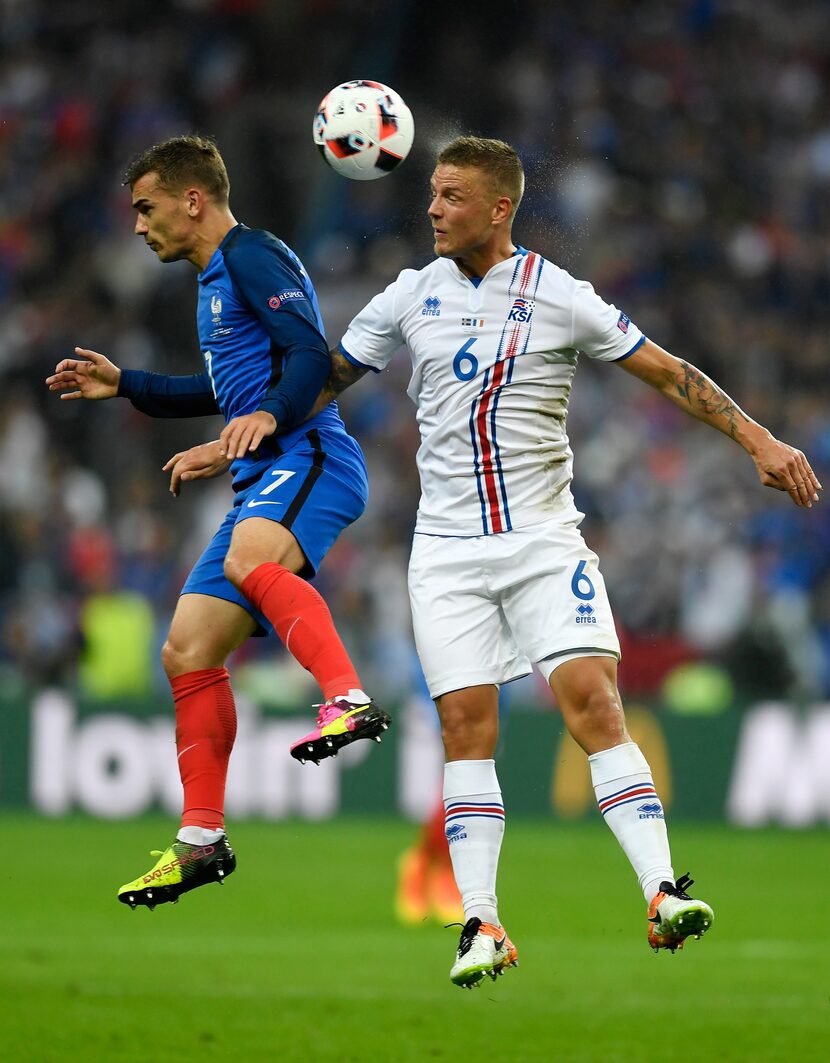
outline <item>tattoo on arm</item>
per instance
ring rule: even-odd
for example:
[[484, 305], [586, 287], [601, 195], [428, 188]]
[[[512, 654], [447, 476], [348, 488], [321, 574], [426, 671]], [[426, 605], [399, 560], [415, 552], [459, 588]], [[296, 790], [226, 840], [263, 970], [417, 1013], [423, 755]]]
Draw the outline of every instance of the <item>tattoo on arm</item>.
[[361, 378], [369, 371], [368, 367], [358, 366], [348, 360], [337, 349], [330, 351], [331, 369], [330, 375], [320, 396], [327, 402], [332, 401], [347, 388]]
[[677, 392], [688, 404], [692, 411], [714, 419], [723, 418], [723, 430], [735, 440], [740, 419], [748, 423], [750, 419], [744, 413], [715, 383], [688, 362], [680, 361], [681, 370], [674, 376], [674, 382]]

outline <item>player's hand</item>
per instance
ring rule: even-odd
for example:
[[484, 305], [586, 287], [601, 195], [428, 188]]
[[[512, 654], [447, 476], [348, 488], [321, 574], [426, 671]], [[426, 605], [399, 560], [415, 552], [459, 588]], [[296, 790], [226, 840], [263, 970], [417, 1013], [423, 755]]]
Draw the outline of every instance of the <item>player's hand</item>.
[[75, 359], [65, 359], [58, 363], [54, 374], [45, 380], [49, 390], [64, 392], [59, 396], [63, 400], [80, 399], [97, 400], [108, 399], [117, 396], [121, 370], [103, 355], [93, 351], [76, 347], [74, 352], [80, 357]]
[[819, 501], [819, 493], [822, 487], [804, 454], [800, 451], [784, 443], [770, 435], [761, 444], [752, 456], [762, 483], [766, 486], [788, 493], [791, 499], [797, 506], [811, 508], [813, 503]]
[[235, 418], [227, 424], [219, 437], [222, 453], [231, 461], [242, 457], [247, 453], [256, 450], [263, 439], [276, 433], [277, 423], [273, 415], [264, 411], [256, 411], [253, 413]]
[[219, 440], [192, 447], [191, 449], [173, 455], [163, 467], [163, 471], [172, 473], [169, 490], [175, 497], [179, 495], [182, 481], [188, 481], [203, 478], [213, 478], [226, 472], [230, 465], [230, 461], [222, 455]]

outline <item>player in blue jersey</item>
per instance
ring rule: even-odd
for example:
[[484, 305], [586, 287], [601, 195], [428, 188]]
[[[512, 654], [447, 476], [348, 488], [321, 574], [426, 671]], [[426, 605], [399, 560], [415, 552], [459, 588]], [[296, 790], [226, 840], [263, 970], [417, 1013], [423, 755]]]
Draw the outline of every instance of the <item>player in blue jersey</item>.
[[[307, 582], [341, 531], [362, 514], [368, 497], [363, 453], [345, 428], [334, 402], [308, 417], [331, 367], [314, 287], [296, 255], [273, 234], [239, 225], [229, 208], [229, 178], [217, 147], [210, 139], [182, 135], [150, 148], [132, 161], [125, 176], [136, 214], [135, 231], [164, 263], [186, 259], [199, 268], [197, 323], [204, 370], [187, 377], [120, 369], [100, 353], [76, 347], [76, 358], [63, 359], [46, 383], [64, 399], [127, 397], [138, 410], [157, 417], [191, 417], [221, 413], [227, 422], [217, 447], [206, 447], [200, 476], [232, 471], [236, 502], [185, 582], [161, 655], [175, 701], [178, 760], [184, 791], [184, 810], [178, 835], [149, 872], [118, 890], [120, 901], [154, 907], [208, 881], [222, 881], [236, 866], [224, 829], [224, 793], [228, 762], [236, 732], [236, 712], [225, 660], [251, 635], [276, 632], [293, 655], [319, 682], [324, 699], [314, 729], [291, 747], [292, 757], [319, 762], [358, 738], [379, 738], [391, 718], [366, 695], [322, 598]], [[167, 464], [174, 494], [189, 476], [192, 452], [181, 452]]]

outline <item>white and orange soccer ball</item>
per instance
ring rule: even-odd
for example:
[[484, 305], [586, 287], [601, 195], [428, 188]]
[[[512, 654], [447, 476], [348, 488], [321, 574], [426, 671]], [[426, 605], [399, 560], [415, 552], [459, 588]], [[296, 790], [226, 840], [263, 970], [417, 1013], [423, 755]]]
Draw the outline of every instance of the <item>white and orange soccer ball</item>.
[[414, 122], [410, 110], [398, 93], [379, 82], [358, 80], [344, 83], [331, 90], [319, 104], [313, 125], [313, 138], [324, 160], [339, 174], [353, 180], [373, 180], [390, 174], [407, 156], [414, 140]]

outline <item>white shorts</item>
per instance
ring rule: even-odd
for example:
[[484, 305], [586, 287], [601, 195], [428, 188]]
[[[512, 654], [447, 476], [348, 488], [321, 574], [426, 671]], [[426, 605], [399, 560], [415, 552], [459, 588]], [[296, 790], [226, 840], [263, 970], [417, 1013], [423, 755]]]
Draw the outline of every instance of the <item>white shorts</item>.
[[587, 547], [578, 528], [583, 516], [573, 507], [554, 520], [514, 531], [475, 537], [445, 537], [415, 534], [409, 568], [409, 587], [416, 647], [432, 698], [460, 688], [491, 683], [500, 685], [528, 674], [536, 663], [547, 681], [557, 666], [574, 657], [603, 655], [620, 659], [620, 648], [597, 556]]

